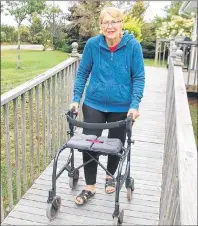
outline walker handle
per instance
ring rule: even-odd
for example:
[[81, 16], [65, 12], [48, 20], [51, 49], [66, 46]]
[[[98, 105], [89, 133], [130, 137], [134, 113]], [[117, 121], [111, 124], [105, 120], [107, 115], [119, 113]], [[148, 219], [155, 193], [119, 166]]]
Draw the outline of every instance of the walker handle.
[[115, 121], [117, 122], [103, 123], [90, 123], [79, 121], [75, 119], [72, 117], [74, 113], [71, 112], [75, 110], [76, 109], [70, 109], [66, 115], [67, 119], [67, 121], [71, 124], [80, 128], [93, 129], [110, 129], [125, 126], [127, 124], [133, 125], [131, 124], [133, 121], [131, 117], [127, 117], [125, 120]]

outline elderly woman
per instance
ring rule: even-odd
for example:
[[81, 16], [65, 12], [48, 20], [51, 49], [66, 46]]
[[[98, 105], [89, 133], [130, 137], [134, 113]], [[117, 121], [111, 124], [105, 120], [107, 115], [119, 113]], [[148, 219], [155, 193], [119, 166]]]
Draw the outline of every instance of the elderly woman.
[[[94, 123], [112, 122], [125, 119], [128, 115], [133, 115], [133, 119], [136, 119], [139, 115], [139, 104], [143, 95], [145, 80], [144, 64], [141, 46], [134, 36], [126, 32], [122, 32], [123, 20], [123, 16], [121, 11], [114, 7], [107, 7], [102, 10], [99, 20], [102, 34], [96, 36], [89, 39], [85, 46], [76, 77], [74, 88], [74, 95], [71, 107], [75, 107], [76, 112], [78, 112], [79, 104], [82, 97], [87, 80], [90, 74], [90, 81], [86, 91], [85, 99], [82, 108], [84, 120], [85, 122]], [[95, 193], [95, 189], [97, 170], [97, 163], [93, 161], [84, 166], [84, 171], [86, 184], [85, 189], [76, 197], [75, 202], [80, 205], [86, 203]], [[126, 130], [124, 126], [116, 129], [110, 129], [108, 136], [110, 138], [119, 138], [124, 145], [126, 137]], [[115, 174], [120, 158], [114, 155], [108, 155], [107, 170], [113, 175]], [[109, 194], [115, 191], [115, 183], [109, 175], [106, 175], [105, 191]], [[100, 130], [83, 129], [83, 133], [101, 136], [102, 131]], [[89, 161], [90, 157], [86, 152], [83, 152], [83, 162]]]

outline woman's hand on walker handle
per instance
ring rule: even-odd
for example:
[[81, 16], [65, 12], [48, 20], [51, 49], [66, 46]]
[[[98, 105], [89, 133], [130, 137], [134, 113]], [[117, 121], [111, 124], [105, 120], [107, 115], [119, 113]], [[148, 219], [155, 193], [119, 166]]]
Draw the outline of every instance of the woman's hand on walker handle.
[[70, 105], [69, 109], [71, 110], [73, 107], [75, 109], [74, 113], [78, 114], [79, 112], [78, 113], [79, 109], [79, 104], [80, 103], [74, 102], [71, 104]]
[[133, 121], [134, 120], [139, 117], [139, 113], [136, 109], [130, 108], [127, 114], [127, 118], [128, 117], [132, 116]]

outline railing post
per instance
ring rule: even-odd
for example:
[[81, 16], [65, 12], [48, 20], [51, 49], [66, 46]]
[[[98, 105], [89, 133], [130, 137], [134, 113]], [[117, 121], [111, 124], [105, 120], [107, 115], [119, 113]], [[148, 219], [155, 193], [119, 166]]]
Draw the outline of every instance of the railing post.
[[176, 57], [176, 53], [177, 47], [174, 43], [174, 41], [173, 43], [171, 40], [169, 53], [167, 65], [169, 65], [170, 57], [172, 57], [174, 59]]
[[158, 59], [158, 55], [159, 43], [159, 39], [156, 39], [156, 43], [155, 52], [155, 63], [157, 66]]
[[171, 49], [170, 56], [174, 58], [175, 60], [176, 56], [177, 46], [174, 44]]
[[183, 66], [182, 58], [183, 54], [183, 51], [179, 49], [176, 51], [176, 57], [174, 61], [174, 65], [177, 66]]
[[78, 43], [77, 42], [73, 42], [71, 46], [72, 46], [72, 53], [69, 55], [72, 57], [80, 57], [80, 54], [78, 52]]
[[170, 42], [170, 50], [171, 48], [172, 47], [175, 45], [175, 41], [173, 37], [171, 37]]
[[[72, 53], [69, 55], [72, 57], [76, 57], [78, 58], [77, 65], [76, 63], [73, 69], [72, 67], [72, 73], [73, 71], [72, 76], [72, 80], [74, 84], [75, 77], [77, 72], [77, 70], [79, 63], [81, 55], [81, 54], [78, 53], [78, 44], [77, 42], [73, 42], [71, 46], [72, 46]], [[82, 113], [81, 109], [82, 109], [82, 100], [79, 107], [80, 111], [78, 116], [78, 120], [82, 120]], [[84, 92], [83, 95], [82, 99], [83, 101], [84, 96]]]
[[3, 202], [2, 189], [2, 181], [1, 183], [1, 217], [0, 224], [4, 219], [4, 211]]

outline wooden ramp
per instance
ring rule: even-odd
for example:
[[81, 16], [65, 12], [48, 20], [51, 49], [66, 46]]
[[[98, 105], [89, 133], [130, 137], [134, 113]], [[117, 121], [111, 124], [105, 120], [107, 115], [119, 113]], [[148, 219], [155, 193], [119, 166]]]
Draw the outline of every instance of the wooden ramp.
[[[120, 202], [121, 208], [124, 208], [124, 221], [123, 225], [158, 225], [161, 188], [162, 171], [164, 144], [165, 106], [166, 78], [167, 74], [167, 70], [162, 68], [146, 67], [146, 85], [144, 97], [140, 109], [141, 117], [135, 123], [133, 129], [133, 139], [135, 139], [135, 143], [132, 148], [131, 174], [135, 180], [135, 189], [131, 202], [127, 201], [126, 187], [124, 185], [120, 193]], [[82, 207], [77, 206], [74, 202], [75, 196], [83, 189], [84, 181], [84, 174], [81, 168], [79, 184], [74, 191], [69, 188], [67, 172], [64, 172], [57, 181], [57, 194], [61, 196], [62, 200], [62, 204], [60, 212], [55, 220], [49, 221], [46, 214], [48, 191], [51, 187], [52, 162], [51, 163], [15, 207], [1, 225], [112, 225], [112, 214], [114, 210], [114, 202], [115, 194], [107, 195], [104, 190], [105, 172], [98, 166], [97, 188], [95, 197]], [[70, 151], [66, 150], [60, 155], [59, 162], [59, 168], [64, 164]], [[76, 151], [76, 156], [75, 161], [77, 167], [82, 161], [80, 152]], [[107, 157], [101, 156], [100, 161], [105, 164]], [[105, 130], [104, 135], [108, 132]]]

